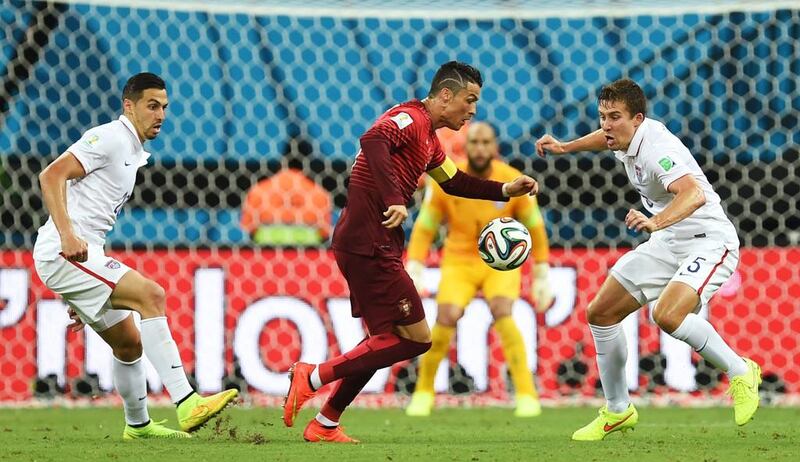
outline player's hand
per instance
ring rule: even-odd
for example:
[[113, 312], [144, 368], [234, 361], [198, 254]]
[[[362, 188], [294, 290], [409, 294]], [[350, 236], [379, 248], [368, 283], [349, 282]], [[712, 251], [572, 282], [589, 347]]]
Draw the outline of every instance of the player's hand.
[[422, 262], [415, 260], [408, 260], [406, 264], [405, 268], [413, 283], [417, 291], [421, 295], [425, 295], [426, 289], [424, 279], [424, 274], [425, 266]]
[[555, 154], [562, 154], [567, 153], [564, 142], [563, 143], [551, 135], [547, 134], [537, 140], [535, 144], [537, 155], [544, 158], [547, 152]]
[[654, 221], [638, 210], [630, 209], [625, 219], [625, 223], [628, 229], [634, 229], [638, 232], [643, 231], [650, 233], [657, 231], [658, 227]]
[[536, 264], [533, 270], [533, 279], [531, 292], [534, 303], [534, 308], [537, 313], [544, 313], [551, 307], [554, 301], [554, 295], [549, 282], [549, 264], [545, 262]]
[[535, 195], [538, 193], [539, 189], [538, 183], [532, 178], [524, 174], [523, 176], [517, 177], [514, 181], [503, 185], [503, 193], [508, 197], [514, 197], [521, 196], [525, 194]]
[[72, 322], [72, 323], [67, 326], [68, 329], [73, 332], [79, 332], [84, 329], [85, 325], [77, 313], [71, 308], [68, 309], [68, 314]]
[[387, 219], [381, 223], [382, 225], [388, 228], [394, 228], [401, 225], [408, 216], [408, 212], [405, 206], [401, 205], [393, 205], [388, 207], [388, 208], [383, 214]]
[[66, 260], [70, 261], [85, 262], [88, 258], [88, 245], [85, 240], [72, 233], [61, 236], [61, 254]]

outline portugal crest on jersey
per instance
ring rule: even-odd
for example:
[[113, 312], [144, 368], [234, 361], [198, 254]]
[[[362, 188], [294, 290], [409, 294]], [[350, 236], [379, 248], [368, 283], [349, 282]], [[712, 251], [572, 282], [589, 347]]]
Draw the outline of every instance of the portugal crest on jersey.
[[404, 317], [408, 317], [410, 315], [411, 309], [411, 302], [406, 298], [403, 299], [402, 298], [398, 304], [398, 307], [400, 311]]
[[118, 269], [121, 267], [120, 263], [115, 260], [111, 259], [109, 259], [107, 263], [104, 265], [108, 268], [113, 270]]

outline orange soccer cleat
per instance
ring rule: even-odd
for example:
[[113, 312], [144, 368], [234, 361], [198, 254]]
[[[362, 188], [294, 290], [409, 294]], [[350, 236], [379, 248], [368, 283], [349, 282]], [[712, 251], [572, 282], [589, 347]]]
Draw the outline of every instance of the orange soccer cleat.
[[284, 406], [283, 421], [287, 427], [293, 426], [294, 420], [300, 410], [307, 400], [311, 398], [315, 393], [310, 384], [309, 378], [315, 367], [316, 366], [306, 363], [300, 362], [296, 362], [289, 368], [289, 374], [290, 386], [284, 402]]
[[303, 436], [306, 441], [314, 443], [324, 442], [341, 443], [360, 443], [360, 441], [346, 435], [341, 427], [337, 426], [333, 428], [326, 427], [319, 423], [316, 419], [312, 419], [306, 427]]

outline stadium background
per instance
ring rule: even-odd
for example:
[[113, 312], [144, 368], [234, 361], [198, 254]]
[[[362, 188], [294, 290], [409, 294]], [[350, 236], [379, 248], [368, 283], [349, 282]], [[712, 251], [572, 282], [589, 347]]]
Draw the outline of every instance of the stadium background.
[[[94, 334], [66, 334], [64, 308], [36, 277], [29, 257], [37, 227], [46, 220], [35, 175], [90, 127], [118, 117], [123, 82], [135, 72], [154, 71], [167, 80], [171, 104], [163, 133], [145, 148], [154, 154], [109, 240], [114, 255], [165, 285], [174, 336], [198, 387], [208, 392], [238, 383], [256, 402], [277, 403], [286, 385], [285, 372], [297, 358], [316, 362], [353, 346], [361, 337], [360, 324], [349, 318], [346, 288], [326, 248], [256, 248], [239, 226], [242, 200], [250, 186], [286, 167], [288, 158], [300, 159], [303, 173], [331, 193], [333, 221], [344, 204], [347, 173], [360, 135], [379, 114], [396, 102], [423, 96], [438, 65], [453, 58], [470, 62], [483, 70], [485, 82], [477, 117], [498, 127], [502, 157], [539, 180], [551, 241], [557, 304], [546, 316], [534, 316], [524, 300], [515, 307], [544, 398], [558, 400], [596, 396], [597, 374], [583, 312], [614, 260], [643, 237], [625, 231], [622, 218], [639, 198], [610, 154], [538, 159], [532, 151], [536, 138], [547, 132], [567, 139], [596, 127], [596, 91], [604, 82], [630, 76], [643, 86], [650, 100], [649, 113], [681, 136], [721, 196], [744, 244], [739, 269], [706, 313], [736, 349], [763, 364], [767, 397], [777, 402], [797, 402], [800, 395], [800, 309], [800, 282], [798, 144], [800, 10], [791, 2], [714, 2], [702, 7], [686, 1], [650, 2], [646, 8], [624, 1], [586, 2], [568, 9], [558, 2], [464, 2], [436, 7], [412, 0], [401, 11], [367, 0], [330, 6], [323, 2], [283, 3], [279, 8], [262, 2], [157, 2], [144, 0], [59, 3], [7, 1], [0, 6], [0, 223], [0, 402], [11, 404], [38, 398], [84, 398], [111, 389], [110, 354]], [[657, 331], [645, 310], [629, 318], [629, 383], [639, 396], [656, 401], [716, 397], [724, 388], [721, 379], [688, 350]], [[485, 305], [478, 301], [459, 326], [458, 344], [437, 377], [437, 390], [481, 392], [453, 402], [496, 403], [508, 400], [504, 368]], [[400, 365], [375, 377], [363, 402], [401, 404], [414, 381], [413, 365]], [[431, 290], [435, 290], [437, 258], [430, 260]], [[151, 369], [148, 383], [156, 395], [162, 390]]]

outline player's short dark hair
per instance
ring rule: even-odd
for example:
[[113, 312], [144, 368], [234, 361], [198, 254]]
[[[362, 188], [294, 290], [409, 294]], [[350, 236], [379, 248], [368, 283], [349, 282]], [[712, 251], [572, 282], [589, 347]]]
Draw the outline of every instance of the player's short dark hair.
[[442, 65], [436, 73], [433, 79], [428, 96], [436, 96], [443, 88], [448, 88], [455, 94], [466, 87], [470, 82], [482, 87], [483, 81], [480, 71], [468, 64], [456, 61], [451, 61]]
[[157, 89], [161, 90], [167, 88], [164, 80], [154, 73], [144, 72], [135, 75], [128, 79], [123, 90], [122, 96], [123, 100], [128, 99], [132, 101], [136, 101], [141, 98], [144, 91], [148, 89]]
[[598, 98], [598, 103], [614, 101], [624, 103], [629, 111], [632, 117], [639, 113], [646, 115], [646, 111], [647, 101], [644, 93], [640, 86], [630, 79], [621, 79], [601, 88]]

